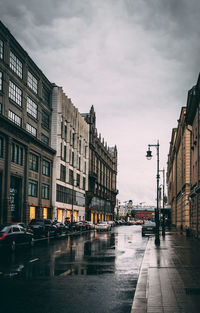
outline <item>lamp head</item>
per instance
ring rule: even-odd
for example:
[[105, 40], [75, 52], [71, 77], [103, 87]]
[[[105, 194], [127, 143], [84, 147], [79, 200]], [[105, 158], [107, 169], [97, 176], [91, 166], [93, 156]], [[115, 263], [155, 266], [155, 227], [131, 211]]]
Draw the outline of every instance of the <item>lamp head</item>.
[[147, 152], [146, 156], [147, 160], [151, 160], [152, 158], [152, 151], [149, 149]]

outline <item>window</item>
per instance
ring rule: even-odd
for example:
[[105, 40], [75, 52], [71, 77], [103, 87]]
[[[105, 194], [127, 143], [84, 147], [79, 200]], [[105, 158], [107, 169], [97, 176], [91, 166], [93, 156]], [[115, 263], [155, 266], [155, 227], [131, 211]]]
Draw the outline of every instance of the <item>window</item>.
[[3, 74], [4, 73], [0, 72], [0, 91], [2, 91], [3, 87]]
[[21, 89], [16, 86], [13, 82], [9, 81], [9, 98], [11, 99], [20, 106], [22, 106], [22, 93]]
[[36, 128], [31, 125], [28, 123], [26, 125], [26, 130], [34, 136], [36, 137], [37, 136], [37, 132]]
[[70, 168], [69, 170], [69, 184], [71, 184], [72, 185], [74, 180], [73, 177], [73, 172]]
[[87, 178], [83, 177], [83, 187], [84, 191], [86, 187], [86, 179]]
[[84, 172], [86, 175], [86, 166], [87, 166], [85, 161], [84, 164]]
[[49, 139], [46, 135], [42, 134], [41, 135], [41, 140], [44, 144], [49, 145]]
[[47, 128], [49, 128], [49, 115], [44, 111], [42, 111], [42, 125], [46, 127]]
[[14, 53], [10, 51], [10, 67], [21, 79], [22, 77], [22, 70], [23, 70], [22, 66], [22, 62], [18, 59]]
[[34, 171], [38, 172], [38, 156], [34, 154], [30, 153], [29, 158], [29, 169]]
[[28, 191], [28, 195], [33, 197], [37, 197], [38, 189], [38, 183], [37, 181], [29, 180]]
[[71, 162], [73, 163], [71, 163], [73, 167], [74, 165], [74, 152], [72, 152], [72, 157]]
[[77, 187], [80, 187], [80, 176], [81, 175], [77, 174]]
[[22, 165], [23, 165], [23, 148], [18, 145], [17, 145], [13, 143], [12, 142], [11, 149], [11, 161], [17, 164]]
[[72, 137], [72, 143], [74, 149], [75, 146], [75, 134], [73, 132]]
[[64, 132], [64, 138], [66, 142], [67, 140], [67, 126], [66, 124], [64, 130], [65, 134]]
[[27, 112], [36, 119], [37, 119], [38, 113], [38, 107], [36, 103], [28, 97], [27, 98]]
[[66, 163], [66, 152], [67, 154], [66, 146], [64, 146], [64, 158], [63, 158]]
[[3, 49], [4, 47], [3, 42], [4, 41], [0, 40], [0, 59], [3, 59]]
[[0, 157], [3, 157], [3, 138], [0, 137]]
[[66, 167], [65, 166], [61, 164], [60, 167], [60, 180], [64, 182], [66, 181]]
[[42, 167], [42, 173], [43, 175], [50, 176], [50, 162], [49, 162], [45, 160], [43, 160]]
[[49, 185], [46, 184], [42, 184], [42, 199], [49, 199]]
[[85, 146], [85, 159], [87, 156], [87, 146]]
[[19, 116], [10, 110], [8, 112], [8, 118], [13, 122], [19, 126], [21, 126], [22, 120]]
[[30, 88], [37, 94], [38, 86], [38, 82], [36, 78], [31, 74], [33, 73], [28, 72], [28, 79], [27, 83]]
[[79, 157], [78, 160], [78, 168], [80, 171], [81, 167], [81, 157]]
[[42, 91], [42, 98], [44, 103], [48, 106], [50, 106], [50, 94], [48, 90], [43, 86]]
[[81, 138], [79, 141], [79, 152], [81, 155]]

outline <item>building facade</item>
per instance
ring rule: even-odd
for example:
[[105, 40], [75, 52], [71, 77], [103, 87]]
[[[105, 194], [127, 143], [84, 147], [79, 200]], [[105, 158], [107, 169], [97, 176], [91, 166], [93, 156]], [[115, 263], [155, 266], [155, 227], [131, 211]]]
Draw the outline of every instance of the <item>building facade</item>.
[[52, 146], [57, 152], [54, 159], [53, 172], [53, 194], [52, 192], [53, 212], [54, 218], [56, 218], [60, 221], [64, 222], [65, 218], [75, 221], [85, 220], [85, 194], [88, 187], [88, 166], [89, 144], [89, 126], [77, 109], [63, 91], [61, 87], [54, 86], [53, 90], [52, 103], [53, 112], [52, 113]]
[[172, 139], [170, 145], [170, 149], [168, 157], [168, 171], [167, 175], [168, 187], [168, 201], [171, 206], [172, 210], [172, 223], [176, 228], [180, 230], [184, 230], [190, 228], [190, 207], [188, 198], [190, 193], [190, 134], [191, 132], [186, 123], [186, 107], [182, 107], [179, 120], [177, 129], [172, 131]]
[[92, 106], [88, 114], [82, 114], [89, 126], [89, 167], [88, 186], [88, 190], [86, 193], [86, 203], [87, 219], [92, 221], [95, 224], [100, 221], [105, 220], [112, 220], [114, 216], [114, 210], [116, 202], [116, 197], [118, 193], [117, 186], [117, 147], [108, 147], [106, 142], [105, 144], [103, 139], [101, 139], [101, 134], [97, 135], [96, 122], [96, 115], [94, 111], [94, 107]]
[[200, 144], [199, 140], [200, 126], [199, 108], [200, 102], [200, 78], [199, 76], [197, 83], [188, 93], [186, 120], [189, 127], [191, 127], [191, 183], [189, 203], [190, 203], [190, 226], [192, 234], [198, 238], [200, 235], [200, 167], [199, 154], [200, 154], [199, 150]]
[[51, 198], [52, 190], [52, 168], [55, 151], [51, 147], [51, 103], [52, 85], [45, 76], [4, 25], [0, 22], [0, 222], [21, 221], [28, 222], [35, 217], [52, 217], [52, 211]]

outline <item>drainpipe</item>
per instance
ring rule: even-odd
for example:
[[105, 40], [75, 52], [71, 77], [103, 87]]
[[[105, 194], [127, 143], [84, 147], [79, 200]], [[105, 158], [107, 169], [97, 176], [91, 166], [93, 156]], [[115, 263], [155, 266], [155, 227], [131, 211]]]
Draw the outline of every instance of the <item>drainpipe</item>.
[[181, 213], [180, 211], [181, 215], [181, 223], [180, 228], [182, 234], [183, 228], [183, 125], [181, 125]]
[[175, 149], [175, 223], [177, 229], [177, 154]]

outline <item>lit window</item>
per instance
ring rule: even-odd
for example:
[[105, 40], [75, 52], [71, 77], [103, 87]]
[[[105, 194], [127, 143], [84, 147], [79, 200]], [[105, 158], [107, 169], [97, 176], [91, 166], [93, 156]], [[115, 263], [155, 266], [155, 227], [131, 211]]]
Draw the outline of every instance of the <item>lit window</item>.
[[18, 88], [13, 82], [9, 81], [9, 98], [11, 99], [20, 106], [22, 105], [22, 93], [21, 89]]
[[22, 63], [16, 56], [13, 52], [10, 52], [10, 67], [21, 79], [22, 77]]
[[36, 119], [37, 119], [38, 109], [38, 108], [37, 104], [28, 97], [27, 98], [27, 112]]
[[37, 136], [37, 132], [36, 128], [31, 125], [28, 123], [26, 125], [26, 130], [34, 136], [36, 137]]
[[42, 198], [45, 199], [49, 199], [49, 185], [46, 184], [42, 184]]
[[37, 197], [38, 189], [38, 183], [37, 181], [29, 180], [28, 191], [28, 195], [30, 196]]
[[13, 122], [19, 126], [21, 126], [22, 119], [16, 114], [10, 110], [8, 112], [8, 118]]
[[0, 40], [0, 59], [3, 59], [3, 42], [4, 41]]
[[28, 82], [27, 82], [29, 87], [36, 93], [37, 93], [38, 87], [38, 82], [36, 78], [31, 74], [33, 73], [28, 72]]

